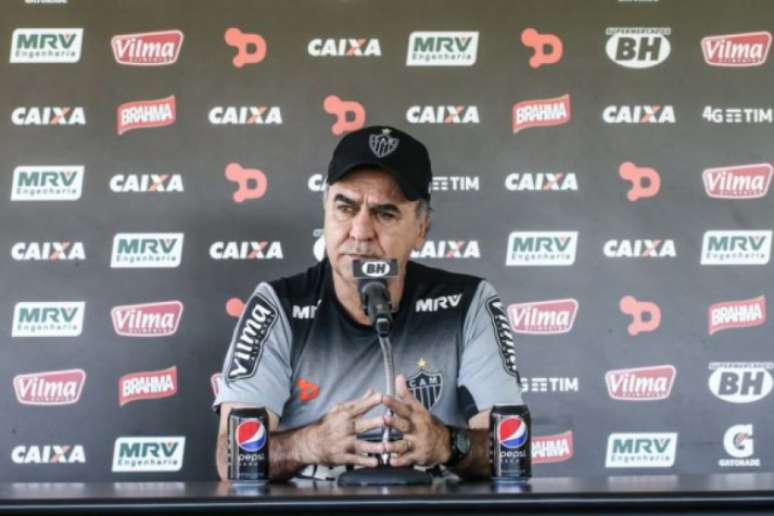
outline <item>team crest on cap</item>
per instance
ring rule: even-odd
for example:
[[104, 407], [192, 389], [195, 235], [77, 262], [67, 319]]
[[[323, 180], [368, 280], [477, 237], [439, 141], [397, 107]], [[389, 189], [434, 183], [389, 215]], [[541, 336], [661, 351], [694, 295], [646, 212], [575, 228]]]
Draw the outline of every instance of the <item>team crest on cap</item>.
[[372, 151], [378, 158], [382, 158], [390, 154], [396, 150], [399, 143], [399, 139], [390, 135], [391, 130], [385, 127], [382, 131], [382, 134], [373, 134], [369, 136], [369, 146]]
[[442, 394], [443, 380], [443, 375], [439, 372], [426, 369], [427, 365], [425, 359], [420, 359], [417, 364], [419, 370], [413, 375], [407, 378], [407, 385], [413, 396], [429, 411], [439, 400]]

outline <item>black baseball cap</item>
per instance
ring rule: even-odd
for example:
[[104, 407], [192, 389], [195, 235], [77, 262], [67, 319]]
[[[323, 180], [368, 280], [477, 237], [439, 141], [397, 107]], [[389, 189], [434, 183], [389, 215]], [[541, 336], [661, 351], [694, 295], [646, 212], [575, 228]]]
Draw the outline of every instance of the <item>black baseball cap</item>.
[[334, 150], [327, 174], [327, 184], [333, 184], [354, 169], [369, 166], [381, 169], [391, 174], [396, 180], [407, 199], [412, 201], [420, 198], [430, 200], [430, 184], [432, 180], [431, 164], [427, 148], [420, 142], [401, 130], [387, 126], [370, 126], [351, 132], [341, 139]]

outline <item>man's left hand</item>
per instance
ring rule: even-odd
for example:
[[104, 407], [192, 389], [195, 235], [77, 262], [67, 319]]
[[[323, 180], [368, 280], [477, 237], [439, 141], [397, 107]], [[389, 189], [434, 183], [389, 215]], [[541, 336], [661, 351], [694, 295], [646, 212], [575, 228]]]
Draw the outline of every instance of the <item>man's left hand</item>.
[[451, 453], [449, 444], [450, 440], [449, 432], [445, 425], [431, 414], [412, 394], [407, 387], [404, 375], [398, 375], [396, 379], [396, 387], [397, 399], [387, 396], [383, 397], [382, 403], [392, 411], [392, 415], [388, 414], [384, 416], [385, 424], [400, 431], [403, 435], [402, 440], [387, 443], [386, 452], [391, 453], [390, 465], [398, 467], [403, 466], [419, 465], [430, 466], [447, 462]]

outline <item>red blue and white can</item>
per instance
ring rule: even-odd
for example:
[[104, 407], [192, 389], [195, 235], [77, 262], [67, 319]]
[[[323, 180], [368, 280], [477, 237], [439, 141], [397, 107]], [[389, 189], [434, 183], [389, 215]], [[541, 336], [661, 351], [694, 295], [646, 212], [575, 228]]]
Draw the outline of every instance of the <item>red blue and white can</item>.
[[267, 411], [262, 408], [240, 408], [230, 411], [228, 421], [228, 476], [229, 480], [248, 481], [269, 481], [269, 420]]
[[499, 482], [527, 481], [531, 476], [531, 423], [529, 411], [527, 405], [495, 405], [492, 409], [490, 416], [490, 453], [491, 475], [493, 480]]

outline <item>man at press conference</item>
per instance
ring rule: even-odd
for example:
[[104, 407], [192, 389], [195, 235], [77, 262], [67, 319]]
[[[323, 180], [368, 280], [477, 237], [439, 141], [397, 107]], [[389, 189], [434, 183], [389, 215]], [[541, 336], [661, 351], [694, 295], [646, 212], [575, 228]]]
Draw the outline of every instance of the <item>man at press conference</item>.
[[[271, 480], [284, 480], [300, 474], [322, 478], [317, 471], [338, 466], [377, 467], [380, 457], [389, 455], [390, 466], [444, 466], [463, 478], [487, 478], [490, 474], [488, 451], [489, 413], [494, 404], [522, 404], [514, 343], [502, 304], [491, 284], [481, 278], [430, 268], [408, 260], [412, 251], [422, 246], [430, 223], [431, 162], [426, 146], [403, 131], [387, 126], [370, 126], [347, 134], [336, 146], [329, 166], [323, 199], [326, 258], [300, 274], [257, 285], [235, 328], [223, 365], [222, 386], [213, 406], [221, 412], [215, 461], [221, 479], [226, 479], [227, 419], [232, 408], [265, 407], [269, 416], [269, 473]], [[397, 259], [398, 274], [387, 282], [393, 321], [390, 336], [397, 375], [394, 396], [387, 396], [381, 347], [364, 309], [352, 267], [355, 259]], [[400, 438], [385, 443], [374, 440], [388, 426]]]

